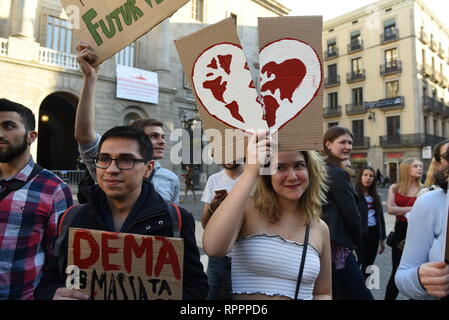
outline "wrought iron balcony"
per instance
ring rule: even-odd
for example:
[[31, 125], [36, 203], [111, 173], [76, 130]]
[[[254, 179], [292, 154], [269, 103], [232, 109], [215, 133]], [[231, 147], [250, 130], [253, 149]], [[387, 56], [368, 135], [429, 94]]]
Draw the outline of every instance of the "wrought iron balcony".
[[431, 50], [436, 53], [438, 52], [438, 46], [436, 41], [435, 40], [431, 40], [430, 47]]
[[349, 115], [356, 115], [363, 114], [367, 113], [367, 109], [365, 108], [363, 104], [358, 104], [352, 103], [346, 105], [346, 114]]
[[333, 49], [335, 50], [329, 51], [325, 51], [324, 57], [326, 61], [329, 60], [333, 59], [338, 58], [339, 54], [339, 49], [337, 48]]
[[443, 115], [446, 109], [449, 109], [449, 107], [446, 106], [442, 103], [430, 97], [426, 96], [425, 96], [423, 100], [423, 110], [427, 112], [430, 112], [437, 115]]
[[341, 117], [342, 113], [341, 106], [340, 105], [336, 106], [328, 107], [324, 108], [324, 112], [323, 114], [324, 118], [328, 118]]
[[419, 36], [419, 40], [424, 44], [428, 45], [430, 44], [430, 40], [428, 34], [426, 32], [422, 31], [421, 31]]
[[430, 65], [426, 64], [421, 64], [420, 68], [422, 76], [426, 78], [430, 77], [433, 73], [432, 67]]
[[395, 31], [391, 32], [384, 32], [380, 35], [382, 44], [387, 43], [398, 40], [399, 38], [399, 29], [397, 28], [392, 29]]
[[438, 56], [442, 59], [444, 60], [446, 57], [446, 53], [445, 51], [441, 46], [438, 51]]
[[337, 86], [341, 85], [340, 84], [340, 75], [335, 76], [326, 78], [325, 77], [325, 82], [324, 86], [325, 88], [329, 88]]
[[354, 71], [347, 73], [347, 83], [352, 83], [356, 82], [363, 81], [366, 79], [366, 70], [364, 69], [362, 70]]
[[380, 72], [381, 76], [386, 76], [401, 73], [402, 71], [402, 65], [400, 60], [395, 60], [388, 63], [380, 65]]
[[353, 141], [353, 148], [356, 149], [366, 149], [370, 148], [370, 137], [360, 136], [355, 135]]
[[348, 53], [352, 53], [360, 51], [364, 49], [364, 45], [363, 40], [359, 42], [352, 42], [349, 44], [348, 45], [348, 50], [347, 48]]
[[380, 146], [392, 147], [403, 146], [410, 147], [417, 146], [421, 146], [434, 145], [444, 140], [444, 138], [438, 136], [422, 133], [417, 133], [415, 134], [404, 134], [394, 135], [380, 136]]

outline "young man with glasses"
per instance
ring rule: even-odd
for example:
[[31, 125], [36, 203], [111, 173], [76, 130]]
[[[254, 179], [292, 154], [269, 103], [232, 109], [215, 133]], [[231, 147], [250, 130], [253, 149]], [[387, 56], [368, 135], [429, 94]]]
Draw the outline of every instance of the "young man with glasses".
[[[78, 143], [81, 158], [86, 165], [91, 175], [95, 181], [95, 167], [93, 161], [97, 154], [100, 136], [94, 132], [95, 116], [94, 99], [98, 75], [98, 69], [92, 66], [96, 59], [95, 55], [92, 51], [90, 46], [84, 43], [80, 43], [78, 47], [78, 54], [77, 59], [84, 76], [84, 82], [76, 114], [75, 127], [75, 138]], [[152, 176], [150, 178], [156, 190], [166, 202], [179, 203], [179, 198], [180, 186], [179, 179], [176, 174], [169, 170], [161, 167], [160, 162], [155, 162]], [[141, 128], [151, 140], [153, 147], [153, 160], [162, 160], [166, 144], [163, 129], [163, 123], [157, 120], [149, 118], [144, 118], [133, 122], [131, 125]]]
[[[168, 237], [173, 237], [173, 224], [168, 211], [168, 205], [155, 190], [153, 185], [146, 180], [151, 174], [154, 166], [152, 144], [143, 130], [130, 126], [110, 128], [100, 139], [98, 156], [95, 160], [97, 185], [89, 188], [87, 193], [88, 203], [79, 208], [69, 227], [116, 232]], [[204, 272], [195, 238], [195, 223], [192, 215], [180, 207], [182, 226], [180, 234], [184, 241], [183, 299], [205, 299], [208, 291], [207, 277]], [[65, 287], [65, 278], [61, 269], [56, 255], [44, 271], [44, 275], [35, 293], [36, 299], [74, 300], [91, 298], [81, 293]], [[67, 245], [68, 241], [66, 237], [57, 255], [67, 258]], [[67, 264], [66, 259], [62, 266], [64, 271]], [[67, 215], [71, 214], [70, 210]]]

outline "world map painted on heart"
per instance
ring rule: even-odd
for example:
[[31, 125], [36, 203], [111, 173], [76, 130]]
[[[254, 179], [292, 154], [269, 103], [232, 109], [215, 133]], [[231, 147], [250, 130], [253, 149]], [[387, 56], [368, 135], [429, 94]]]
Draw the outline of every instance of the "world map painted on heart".
[[203, 51], [196, 61], [192, 73], [192, 81], [195, 92], [202, 105], [210, 115], [229, 126], [249, 132], [259, 129], [269, 128], [272, 132], [278, 131], [290, 121], [297, 117], [310, 103], [317, 94], [322, 82], [322, 68], [320, 59], [314, 49], [306, 43], [297, 39], [280, 39], [269, 44], [260, 50], [260, 94], [254, 84], [243, 50], [240, 46], [230, 43], [219, 43]]

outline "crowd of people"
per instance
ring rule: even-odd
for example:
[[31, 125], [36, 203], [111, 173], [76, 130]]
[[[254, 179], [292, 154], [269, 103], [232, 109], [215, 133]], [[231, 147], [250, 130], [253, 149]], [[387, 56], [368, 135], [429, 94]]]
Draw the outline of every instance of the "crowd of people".
[[[192, 165], [183, 176], [186, 187], [184, 199], [179, 201], [180, 186], [178, 176], [155, 161], [163, 158], [165, 147], [163, 123], [154, 119], [139, 119], [130, 125], [111, 128], [101, 136], [95, 132], [95, 97], [98, 69], [93, 67], [96, 57], [89, 45], [82, 43], [78, 46], [77, 61], [85, 78], [76, 114], [74, 135], [79, 147], [80, 160], [86, 167], [94, 183], [83, 190], [83, 200], [74, 206], [70, 189], [61, 179], [34, 162], [29, 149], [36, 137], [34, 114], [23, 105], [0, 98], [0, 299], [80, 300], [93, 298], [65, 285], [69, 227], [167, 237], [179, 236], [184, 240], [182, 299], [289, 300], [374, 300], [373, 295], [366, 285], [369, 269], [388, 244], [392, 249], [392, 272], [386, 290], [385, 300], [395, 300], [399, 292], [412, 299], [447, 298], [449, 291], [449, 267], [442, 254], [446, 242], [447, 220], [447, 185], [449, 165], [449, 140], [443, 141], [434, 148], [433, 160], [424, 185], [420, 184], [424, 167], [420, 159], [410, 158], [401, 162], [398, 182], [389, 186], [389, 179], [382, 177], [380, 171], [367, 166], [355, 172], [350, 165], [353, 136], [350, 130], [339, 126], [328, 129], [323, 136], [323, 152], [301, 151], [275, 152], [274, 143], [267, 130], [255, 132], [248, 142], [245, 165], [237, 161], [223, 164], [223, 170], [209, 177], [201, 199], [204, 204], [201, 221], [204, 232], [201, 246], [209, 257], [206, 273], [200, 260], [200, 253], [195, 236], [195, 222], [192, 214], [176, 205], [185, 201], [189, 189], [196, 199]], [[396, 218], [394, 229], [387, 237], [382, 201], [376, 187], [388, 185], [387, 212]], [[271, 169], [271, 175], [260, 175], [262, 166]]]

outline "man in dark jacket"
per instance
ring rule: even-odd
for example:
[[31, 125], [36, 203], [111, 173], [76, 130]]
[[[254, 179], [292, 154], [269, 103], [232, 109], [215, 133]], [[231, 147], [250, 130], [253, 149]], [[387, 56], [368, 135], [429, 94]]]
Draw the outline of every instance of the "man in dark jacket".
[[[144, 131], [138, 128], [125, 126], [112, 128], [103, 135], [99, 144], [99, 154], [95, 160], [97, 180], [98, 184], [87, 191], [88, 203], [78, 210], [69, 227], [156, 236], [173, 237], [173, 224], [168, 211], [168, 206], [156, 191], [151, 183], [144, 182], [150, 175], [154, 165], [152, 158], [153, 151], [151, 143]], [[180, 207], [182, 228], [180, 234], [184, 242], [183, 299], [205, 299], [208, 291], [207, 277], [204, 272], [195, 238], [195, 223], [192, 215]], [[56, 255], [44, 268], [44, 275], [35, 291], [35, 299], [89, 299], [90, 297], [75, 290], [66, 288], [64, 271], [67, 265], [67, 260], [59, 267], [59, 260]], [[66, 236], [58, 253], [67, 259], [67, 250], [68, 240]]]

